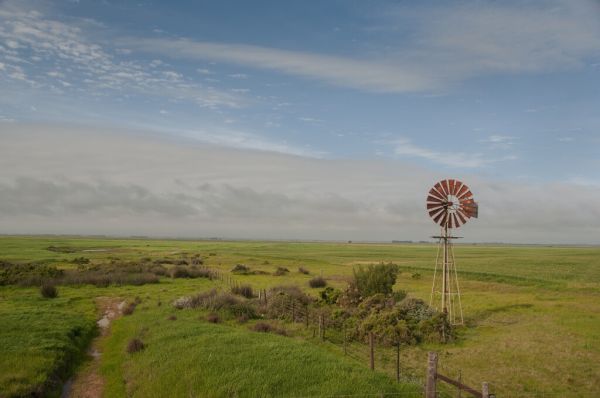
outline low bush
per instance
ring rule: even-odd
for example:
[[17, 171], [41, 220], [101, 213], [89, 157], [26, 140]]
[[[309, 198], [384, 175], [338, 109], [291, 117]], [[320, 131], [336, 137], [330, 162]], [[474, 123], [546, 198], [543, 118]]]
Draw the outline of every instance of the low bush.
[[241, 264], [237, 264], [232, 268], [231, 272], [237, 274], [247, 274], [249, 271], [250, 273], [250, 268], [248, 266]]
[[127, 345], [126, 350], [129, 354], [132, 354], [141, 351], [145, 348], [145, 344], [138, 338], [134, 338], [129, 341]]
[[168, 316], [167, 320], [173, 321], [177, 320], [177, 319], [176, 315], [171, 315], [169, 316]]
[[289, 271], [287, 268], [283, 267], [277, 267], [276, 271], [274, 273], [275, 276], [281, 276], [285, 275], [290, 272]]
[[244, 297], [249, 299], [254, 297], [253, 288], [249, 285], [236, 285], [231, 288], [231, 292], [234, 294], [240, 295]]
[[303, 267], [299, 267], [298, 270], [298, 272], [306, 275], [310, 274], [310, 271], [306, 269]]
[[284, 329], [266, 322], [258, 322], [251, 327], [251, 330], [258, 332], [267, 333], [276, 333], [285, 336], [287, 336], [287, 331]]
[[127, 304], [126, 304], [122, 310], [122, 314], [125, 315], [132, 315], [134, 312], [137, 305], [135, 302], [131, 302]]
[[55, 286], [51, 284], [43, 284], [40, 289], [40, 292], [43, 298], [55, 298], [58, 296], [58, 292]]
[[309, 280], [309, 286], [312, 288], [321, 288], [326, 286], [327, 284], [326, 280], [323, 278], [319, 276], [318, 276]]
[[206, 320], [211, 323], [220, 323], [221, 321], [221, 320], [218, 314], [214, 313], [210, 313], [206, 316]]

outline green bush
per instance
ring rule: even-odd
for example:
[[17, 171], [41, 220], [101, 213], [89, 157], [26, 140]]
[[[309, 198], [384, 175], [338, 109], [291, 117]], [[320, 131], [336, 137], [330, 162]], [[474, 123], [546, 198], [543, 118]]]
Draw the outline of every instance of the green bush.
[[362, 297], [367, 297], [379, 293], [387, 295], [392, 293], [393, 287], [396, 281], [397, 275], [399, 271], [398, 266], [394, 264], [379, 264], [377, 265], [369, 265], [367, 268], [360, 266], [354, 269], [353, 281]]
[[327, 284], [326, 280], [323, 278], [319, 276], [318, 276], [309, 280], [309, 286], [312, 288], [318, 288], [325, 287]]
[[55, 286], [51, 284], [43, 284], [40, 289], [40, 292], [43, 298], [55, 298], [58, 296], [58, 292]]

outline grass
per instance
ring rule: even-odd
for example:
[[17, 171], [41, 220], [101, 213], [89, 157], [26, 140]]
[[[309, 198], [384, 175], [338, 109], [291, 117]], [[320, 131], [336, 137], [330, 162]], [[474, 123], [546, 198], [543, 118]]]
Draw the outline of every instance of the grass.
[[[213, 324], [199, 318], [197, 310], [179, 310], [175, 321], [166, 320], [169, 308], [148, 308], [129, 317], [120, 319], [113, 327], [113, 336], [104, 349], [104, 362], [102, 370], [110, 383], [105, 395], [113, 397], [165, 397], [169, 396], [244, 397], [265, 397], [351, 395], [363, 395], [409, 391], [411, 387], [396, 384], [383, 374], [368, 371], [363, 366], [334, 353], [323, 350], [313, 344], [273, 334], [252, 332], [245, 326], [236, 327], [228, 324]], [[134, 354], [126, 354], [124, 348], [131, 335], [139, 335], [146, 345], [144, 350]]]
[[[464, 382], [475, 387], [488, 380], [497, 396], [541, 396], [544, 392], [566, 397], [594, 397], [599, 394], [600, 358], [600, 247], [502, 246], [460, 245], [455, 249], [467, 326], [460, 329], [458, 341], [446, 346], [428, 345], [403, 349], [401, 353], [402, 373], [407, 376], [423, 377], [427, 350], [440, 351], [440, 371], [450, 377], [461, 373]], [[149, 396], [163, 396], [162, 387], [184, 395], [199, 388], [214, 388], [211, 396], [225, 396], [237, 386], [228, 377], [240, 377], [239, 368], [256, 366], [253, 356], [264, 357], [259, 351], [270, 344], [296, 358], [324, 355], [344, 368], [348, 363], [337, 346], [249, 331], [249, 325], [235, 325], [231, 322], [212, 324], [197, 310], [174, 311], [170, 303], [178, 297], [209, 289], [221, 282], [204, 279], [178, 279], [162, 278], [160, 284], [103, 288], [58, 286], [59, 298], [43, 300], [37, 288], [0, 287], [0, 317], [5, 327], [0, 329], [0, 396], [10, 396], [10, 391], [30, 391], [50, 380], [65, 359], [77, 356], [65, 352], [78, 352], [70, 331], [93, 324], [95, 296], [114, 296], [130, 300], [139, 295], [143, 300], [133, 314], [116, 321], [102, 360], [102, 368], [107, 380], [106, 396], [143, 395], [149, 392], [141, 382], [152, 384], [153, 377], [169, 382]], [[384, 262], [398, 263], [402, 270], [394, 289], [405, 290], [412, 296], [428, 300], [436, 247], [431, 245], [194, 241], [49, 237], [1, 237], [0, 242], [0, 260], [25, 263], [52, 264], [65, 269], [76, 268], [73, 260], [82, 257], [89, 258], [92, 265], [118, 258], [123, 261], [136, 261], [143, 257], [177, 260], [199, 254], [207, 265], [229, 275], [236, 263], [266, 274], [234, 275], [236, 282], [250, 285], [256, 291], [278, 285], [298, 285], [314, 296], [320, 290], [308, 288], [308, 281], [315, 276], [323, 276], [332, 287], [343, 287], [354, 265]], [[245, 396], [252, 382], [256, 388], [272, 378], [276, 381], [262, 392], [272, 395], [304, 380], [295, 376], [292, 368], [287, 368], [285, 381], [269, 374], [271, 367], [267, 362], [240, 385], [238, 395]], [[377, 348], [376, 369], [393, 374], [394, 351]], [[143, 351], [130, 355], [125, 352], [126, 342], [138, 337], [148, 346]], [[280, 276], [273, 275], [280, 266], [293, 271]], [[213, 372], [229, 363], [232, 372]], [[350, 363], [365, 371], [366, 361]], [[61, 251], [46, 250], [49, 246], [61, 247]], [[309, 363], [321, 371], [329, 373], [314, 362]], [[308, 395], [310, 386], [298, 387]], [[177, 319], [171, 322], [166, 318], [173, 313]], [[311, 273], [294, 272], [301, 267]], [[224, 362], [213, 359], [224, 354]], [[298, 355], [285, 350], [291, 350], [296, 346]]]
[[2, 322], [0, 329], [0, 396], [7, 397], [13, 396], [50, 395], [59, 393], [64, 379], [80, 359], [82, 350], [87, 346], [95, 331], [95, 309], [92, 299], [81, 298], [81, 292], [66, 288], [62, 289], [58, 298], [49, 299], [41, 297], [39, 289], [5, 287], [0, 290], [0, 318]]

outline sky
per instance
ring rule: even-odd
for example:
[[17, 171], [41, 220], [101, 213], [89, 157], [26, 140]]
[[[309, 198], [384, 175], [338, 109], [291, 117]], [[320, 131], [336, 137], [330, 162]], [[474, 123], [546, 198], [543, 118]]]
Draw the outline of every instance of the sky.
[[494, 1], [254, 1], [60, 1], [0, 0], [0, 233], [53, 233], [268, 239], [385, 240], [428, 240], [437, 228], [424, 210], [426, 193], [440, 178], [458, 178], [470, 186], [479, 205], [479, 216], [456, 232], [470, 242], [559, 243], [600, 243], [600, 2], [596, 0]]

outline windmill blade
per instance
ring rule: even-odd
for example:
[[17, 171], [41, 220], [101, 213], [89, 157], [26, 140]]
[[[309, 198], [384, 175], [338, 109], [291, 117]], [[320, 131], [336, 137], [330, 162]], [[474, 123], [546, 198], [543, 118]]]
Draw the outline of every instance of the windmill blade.
[[449, 185], [448, 180], [443, 180], [442, 183], [442, 185], [445, 189], [446, 194], [449, 195], [451, 194]]
[[448, 212], [444, 210], [444, 211], [439, 212], [433, 219], [435, 223], [437, 223], [441, 225], [443, 225], [443, 223], [440, 223], [441, 218]]
[[428, 200], [430, 200], [430, 197], [433, 198], [438, 201], [443, 201], [444, 199], [443, 195], [433, 189], [429, 191]]
[[464, 183], [460, 183], [462, 184], [456, 195], [459, 200], [467, 191], [468, 193], [469, 189]]
[[446, 198], [448, 194], [444, 187], [443, 186], [441, 181], [434, 186], [434, 187], [438, 192], [442, 193], [443, 197]]
[[452, 229], [455, 228], [455, 221], [454, 214], [449, 214], [448, 216], [449, 220], [448, 227]]
[[443, 205], [439, 203], [427, 203], [426, 207], [427, 207], [428, 210], [443, 208]]
[[463, 225], [467, 222], [467, 218], [462, 214], [461, 209], [460, 210], [459, 208], [455, 214], [460, 221], [461, 223], [461, 225]]
[[457, 183], [458, 181], [453, 179], [449, 179], [449, 186], [450, 190], [449, 190], [451, 195], [456, 196], [457, 187], [458, 187]]
[[429, 211], [429, 215], [433, 218], [436, 223], [438, 221], [435, 221], [435, 217], [441, 213], [442, 213], [446, 210], [444, 208], [440, 208], [440, 209], [431, 210]]

